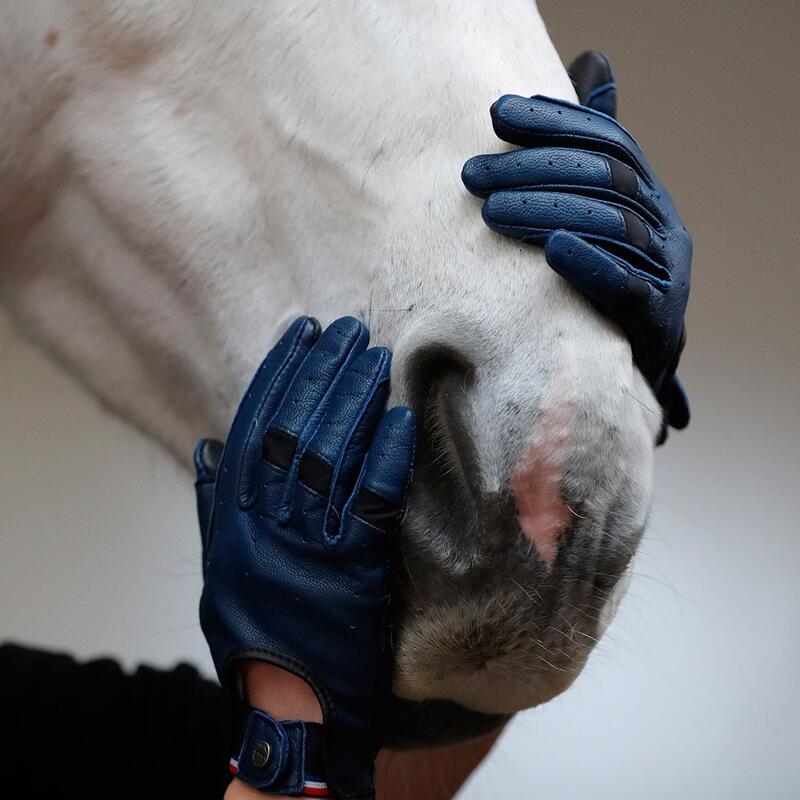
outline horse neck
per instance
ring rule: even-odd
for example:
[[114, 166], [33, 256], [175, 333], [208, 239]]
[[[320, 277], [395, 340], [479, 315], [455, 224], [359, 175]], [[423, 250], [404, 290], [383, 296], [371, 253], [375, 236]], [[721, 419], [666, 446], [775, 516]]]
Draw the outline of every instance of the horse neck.
[[[259, 184], [272, 187], [268, 200], [280, 231], [281, 251], [294, 275], [307, 277], [312, 305], [338, 304], [330, 286], [314, 282], [321, 274], [334, 275], [342, 282], [342, 297], [364, 299], [365, 284], [390, 295], [398, 289], [394, 274], [410, 270], [418, 280], [446, 284], [448, 269], [461, 269], [470, 258], [464, 239], [485, 240], [474, 200], [466, 195], [458, 177], [465, 160], [480, 150], [490, 152], [499, 149], [488, 117], [489, 104], [502, 93], [543, 93], [573, 99], [574, 91], [531, 0], [506, 0], [500, 10], [482, 0], [466, 0], [394, 4], [364, 2], [344, 21], [337, 5], [308, 2], [270, 24], [269, 35], [274, 42], [263, 68], [274, 90], [266, 106], [264, 123], [269, 132]], [[492, 257], [480, 246], [472, 249], [473, 259]]]

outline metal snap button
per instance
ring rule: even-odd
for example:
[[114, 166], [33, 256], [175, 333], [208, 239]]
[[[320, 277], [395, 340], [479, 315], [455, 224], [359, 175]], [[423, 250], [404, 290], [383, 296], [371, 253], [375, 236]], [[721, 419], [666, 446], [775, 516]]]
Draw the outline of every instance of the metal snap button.
[[256, 743], [252, 753], [252, 762], [255, 767], [262, 768], [268, 763], [271, 755], [271, 747], [269, 743], [263, 740]]

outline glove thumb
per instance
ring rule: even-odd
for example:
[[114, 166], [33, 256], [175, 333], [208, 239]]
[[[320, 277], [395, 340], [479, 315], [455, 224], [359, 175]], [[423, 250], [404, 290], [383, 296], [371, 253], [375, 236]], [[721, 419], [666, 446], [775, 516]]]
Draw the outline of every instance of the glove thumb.
[[213, 507], [216, 476], [223, 449], [223, 444], [217, 440], [208, 438], [199, 440], [194, 452], [194, 462], [196, 473], [195, 489], [196, 493], [198, 518], [202, 547], [202, 560], [204, 576], [208, 549], [210, 542], [210, 524]]
[[586, 51], [577, 57], [569, 67], [568, 72], [578, 96], [579, 103], [616, 119], [617, 106], [616, 85], [608, 57], [603, 53], [596, 51]]

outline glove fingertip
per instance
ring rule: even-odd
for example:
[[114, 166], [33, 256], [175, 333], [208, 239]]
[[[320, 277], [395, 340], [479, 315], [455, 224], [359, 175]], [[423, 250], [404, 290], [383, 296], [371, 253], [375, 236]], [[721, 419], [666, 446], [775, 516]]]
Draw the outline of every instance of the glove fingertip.
[[569, 67], [568, 73], [572, 81], [581, 104], [611, 117], [616, 117], [616, 84], [608, 56], [600, 51], [586, 51], [578, 56]]
[[509, 104], [514, 103], [520, 100], [525, 100], [522, 96], [514, 94], [504, 94], [497, 99], [490, 107], [490, 113], [494, 116], [502, 113]]
[[194, 449], [193, 460], [195, 468], [197, 481], [211, 481], [215, 480], [223, 449], [223, 443], [213, 438], [201, 438]]
[[467, 190], [472, 194], [478, 196], [486, 197], [486, 192], [483, 186], [482, 174], [484, 165], [486, 164], [485, 157], [480, 155], [470, 158], [464, 165], [461, 172], [461, 180]]
[[397, 528], [405, 513], [406, 500], [412, 475], [415, 455], [416, 431], [415, 413], [407, 407], [397, 406], [388, 411], [380, 421], [367, 456], [362, 474], [348, 508], [352, 515], [386, 531]]
[[204, 576], [205, 571], [211, 533], [210, 528], [216, 477], [223, 451], [223, 443], [213, 438], [203, 438], [198, 443], [194, 452], [194, 461], [197, 478], [195, 483], [196, 501], [202, 548], [202, 561]]
[[590, 247], [579, 237], [565, 230], [559, 229], [549, 235], [545, 243], [545, 254], [548, 262], [553, 269], [564, 277], [569, 277], [571, 261], [577, 251], [581, 252]]
[[567, 231], [559, 230], [549, 236], [545, 246], [546, 259], [551, 268], [565, 279], [601, 313], [609, 317], [624, 327], [625, 319], [621, 310], [629, 300], [630, 288], [630, 274], [625, 268], [599, 247]]
[[317, 319], [308, 315], [304, 315], [297, 318], [287, 330], [287, 333], [290, 338], [299, 328], [300, 341], [307, 346], [312, 346], [320, 336], [321, 332], [321, 326]]
[[481, 212], [484, 223], [495, 232], [510, 238], [539, 243], [542, 237], [538, 231], [531, 227], [536, 221], [531, 218], [529, 207], [524, 206], [528, 202], [524, 197], [523, 192], [516, 190], [501, 190], [490, 193], [485, 201]]
[[495, 132], [498, 137], [507, 141], [505, 134], [508, 124], [515, 125], [519, 123], [520, 112], [523, 106], [527, 103], [528, 99], [519, 95], [507, 94], [497, 99], [490, 107], [490, 114]]
[[386, 413], [378, 426], [371, 450], [372, 460], [368, 460], [365, 482], [377, 479], [389, 480], [397, 486], [403, 484], [403, 488], [396, 496], [399, 500], [404, 493], [404, 483], [414, 463], [416, 438], [416, 415], [410, 408], [403, 406], [395, 406]]
[[364, 322], [353, 316], [348, 315], [336, 319], [329, 327], [331, 329], [338, 329], [339, 335], [346, 338], [349, 337], [354, 340], [363, 341], [363, 348], [365, 350], [370, 338], [370, 333], [368, 328]]
[[481, 215], [484, 222], [488, 227], [498, 233], [498, 223], [495, 217], [496, 215], [497, 196], [498, 192], [493, 194], [490, 194], [484, 203], [481, 210]]
[[691, 420], [691, 415], [688, 398], [685, 388], [679, 378], [675, 375], [672, 379], [670, 389], [670, 395], [668, 407], [668, 417], [669, 425], [677, 430], [681, 430], [687, 427]]

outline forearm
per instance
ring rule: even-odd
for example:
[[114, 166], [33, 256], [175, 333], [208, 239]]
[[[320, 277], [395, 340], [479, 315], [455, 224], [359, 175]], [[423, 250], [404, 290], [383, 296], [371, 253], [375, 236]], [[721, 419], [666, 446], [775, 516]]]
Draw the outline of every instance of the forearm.
[[224, 800], [271, 800], [269, 799], [280, 800], [289, 796], [281, 795], [265, 794], [256, 789], [245, 784], [238, 780], [233, 780], [229, 786], [224, 796]]
[[491, 749], [500, 734], [499, 730], [480, 738], [457, 744], [418, 751], [396, 751], [384, 750], [379, 754], [376, 765], [377, 800], [449, 800], [453, 797]]

